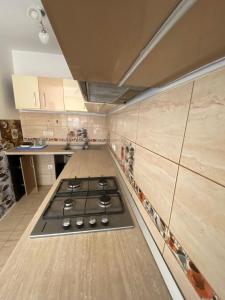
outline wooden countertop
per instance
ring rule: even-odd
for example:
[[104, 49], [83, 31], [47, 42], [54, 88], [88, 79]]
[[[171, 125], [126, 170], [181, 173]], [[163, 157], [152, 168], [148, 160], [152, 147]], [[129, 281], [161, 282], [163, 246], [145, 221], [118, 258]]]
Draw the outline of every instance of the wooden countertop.
[[43, 210], [48, 202], [58, 183], [61, 178], [95, 176], [105, 175], [106, 176], [115, 175], [115, 166], [107, 148], [99, 147], [98, 149], [85, 151], [81, 150], [75, 152], [59, 177], [52, 187], [6, 263], [0, 275], [0, 300], [50, 300], [75, 300], [124, 300], [171, 299], [167, 289], [141, 232], [135, 220], [135, 228], [113, 231], [40, 238], [30, 240], [29, 235]]
[[16, 150], [16, 148], [10, 149], [5, 151], [6, 155], [55, 155], [59, 154], [57, 155], [63, 154], [61, 155], [68, 154], [72, 154], [75, 152], [71, 150], [64, 150], [65, 145], [48, 145], [48, 146], [42, 149], [38, 150]]

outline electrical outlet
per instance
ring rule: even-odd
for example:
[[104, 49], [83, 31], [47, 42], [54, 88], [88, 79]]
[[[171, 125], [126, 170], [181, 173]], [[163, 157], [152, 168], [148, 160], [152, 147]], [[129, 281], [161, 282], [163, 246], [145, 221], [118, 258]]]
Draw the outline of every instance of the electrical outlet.
[[53, 169], [53, 165], [52, 164], [48, 164], [48, 169], [51, 170]]

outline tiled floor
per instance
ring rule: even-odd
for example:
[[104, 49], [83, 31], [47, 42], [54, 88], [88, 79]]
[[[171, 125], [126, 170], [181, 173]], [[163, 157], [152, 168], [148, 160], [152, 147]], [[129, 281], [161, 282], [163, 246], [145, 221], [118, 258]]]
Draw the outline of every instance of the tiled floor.
[[48, 186], [41, 186], [38, 192], [32, 192], [28, 197], [24, 196], [15, 204], [4, 218], [0, 222], [0, 271], [20, 238], [30, 221], [33, 217], [38, 208], [44, 199], [50, 187]]

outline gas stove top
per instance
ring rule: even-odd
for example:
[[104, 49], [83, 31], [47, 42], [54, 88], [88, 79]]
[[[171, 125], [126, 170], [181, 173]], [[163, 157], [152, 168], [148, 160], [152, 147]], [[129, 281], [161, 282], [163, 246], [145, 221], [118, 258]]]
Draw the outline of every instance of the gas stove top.
[[115, 177], [90, 177], [86, 178], [78, 178], [62, 179], [57, 187], [55, 192], [33, 230], [30, 237], [37, 237], [81, 233], [95, 231], [111, 230], [127, 228], [133, 227], [133, 222], [118, 185]]

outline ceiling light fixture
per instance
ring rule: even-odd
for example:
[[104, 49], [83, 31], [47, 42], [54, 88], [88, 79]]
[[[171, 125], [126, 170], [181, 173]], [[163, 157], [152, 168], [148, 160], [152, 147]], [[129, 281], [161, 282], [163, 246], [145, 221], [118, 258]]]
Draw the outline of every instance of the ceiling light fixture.
[[39, 23], [41, 28], [40, 32], [38, 34], [39, 38], [41, 42], [42, 43], [46, 45], [49, 41], [49, 35], [44, 23], [44, 18], [46, 15], [45, 11], [42, 8], [38, 7], [29, 7], [27, 10], [27, 15], [33, 20]]
[[49, 40], [49, 35], [45, 27], [44, 26], [42, 20], [40, 23], [42, 27], [40, 32], [39, 33], [39, 37], [40, 41], [44, 44], [47, 44]]

